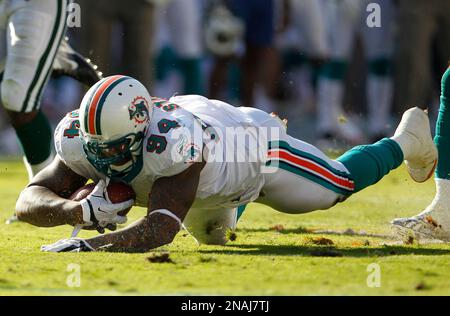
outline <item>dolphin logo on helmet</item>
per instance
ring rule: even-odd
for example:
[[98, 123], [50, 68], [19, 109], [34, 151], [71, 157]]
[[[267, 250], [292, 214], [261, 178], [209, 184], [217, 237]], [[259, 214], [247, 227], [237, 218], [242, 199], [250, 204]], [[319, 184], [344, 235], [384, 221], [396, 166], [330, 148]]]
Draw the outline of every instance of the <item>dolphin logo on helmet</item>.
[[132, 103], [128, 108], [130, 120], [135, 120], [133, 121], [137, 124], [142, 124], [148, 122], [149, 118], [148, 107], [148, 101], [143, 97], [139, 96], [134, 99]]

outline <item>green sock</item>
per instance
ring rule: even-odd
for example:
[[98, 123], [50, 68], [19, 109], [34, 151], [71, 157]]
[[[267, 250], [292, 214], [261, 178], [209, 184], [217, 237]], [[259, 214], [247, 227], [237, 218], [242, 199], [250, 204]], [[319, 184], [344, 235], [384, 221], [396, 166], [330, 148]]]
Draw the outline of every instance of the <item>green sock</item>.
[[434, 141], [437, 146], [439, 158], [435, 174], [436, 178], [450, 180], [450, 67], [445, 73], [442, 79], [441, 95], [441, 99], [439, 113], [437, 122], [436, 127], [436, 135]]
[[202, 94], [203, 92], [202, 86], [201, 71], [201, 66], [199, 58], [187, 58], [185, 59], [179, 59], [178, 65], [182, 75], [184, 79], [184, 94]]
[[51, 156], [52, 136], [52, 129], [45, 115], [40, 110], [35, 119], [26, 125], [16, 129], [16, 133], [22, 146], [25, 155], [30, 165], [35, 165], [43, 162]]
[[352, 149], [337, 159], [340, 162], [347, 168], [355, 184], [355, 193], [362, 190], [367, 187], [376, 183], [380, 180], [387, 174], [401, 165], [404, 159], [403, 153], [399, 145], [391, 139], [386, 138], [372, 145], [359, 146]]

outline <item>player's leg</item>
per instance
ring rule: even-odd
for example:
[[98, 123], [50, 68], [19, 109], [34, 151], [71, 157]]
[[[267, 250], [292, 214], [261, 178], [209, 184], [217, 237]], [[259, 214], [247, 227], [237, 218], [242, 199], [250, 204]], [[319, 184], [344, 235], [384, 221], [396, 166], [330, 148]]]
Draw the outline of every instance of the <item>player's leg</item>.
[[141, 81], [147, 87], [151, 87], [153, 82], [153, 72], [151, 62], [151, 57], [153, 49], [154, 28], [155, 16], [155, 6], [150, 2], [142, 0], [136, 0], [134, 1], [120, 1], [120, 7], [122, 5], [125, 16], [123, 24], [124, 31], [123, 36], [123, 72]]
[[[432, 81], [430, 60], [432, 60], [432, 50], [437, 18], [434, 10], [429, 7], [428, 3], [420, 0], [399, 0], [397, 6], [398, 8], [396, 53], [395, 68], [395, 87], [394, 96], [395, 100], [394, 104], [397, 111], [401, 111], [411, 106], [425, 106], [431, 89]], [[421, 85], [416, 83], [421, 81]]]
[[282, 212], [293, 213], [302, 213], [322, 209], [327, 209], [351, 195], [362, 190], [367, 187], [376, 183], [392, 170], [398, 167], [405, 159], [411, 175], [417, 181], [423, 181], [430, 177], [435, 165], [437, 157], [436, 149], [432, 141], [428, 117], [425, 112], [417, 108], [413, 108], [405, 113], [401, 122], [393, 138], [386, 138], [372, 145], [355, 147], [336, 160], [332, 160], [315, 147], [290, 136], [281, 134], [280, 140], [271, 141], [269, 145], [269, 159], [266, 172], [265, 177], [266, 182], [261, 192], [261, 197], [257, 200]]
[[[395, 21], [395, 7], [391, 0], [382, 0], [377, 3], [381, 6], [381, 27], [369, 27], [363, 18], [362, 33], [368, 66], [367, 89], [368, 115], [369, 122], [368, 127], [371, 140], [376, 141], [387, 136], [389, 123], [389, 119], [393, 96], [392, 63], [391, 59], [393, 54]], [[372, 1], [366, 0], [364, 3], [368, 5]]]
[[189, 211], [184, 221], [184, 224], [189, 233], [193, 235], [198, 242], [202, 244], [219, 245], [223, 245], [228, 241], [227, 236], [227, 232], [235, 229], [237, 220], [238, 210], [237, 208], [223, 209], [203, 209], [192, 208]]
[[14, 127], [25, 154], [25, 161], [30, 178], [49, 164], [53, 159], [51, 146], [52, 130], [45, 115], [40, 111], [40, 101], [43, 90], [48, 80], [59, 44], [65, 32], [67, 8], [67, 0], [59, 0], [53, 1], [38, 0], [25, 2], [20, 6], [13, 9], [8, 17], [7, 42], [7, 53], [4, 72], [1, 84], [1, 101]]
[[327, 29], [330, 55], [329, 60], [321, 69], [318, 80], [318, 100], [317, 104], [318, 110], [318, 131], [322, 139], [326, 140], [336, 136], [352, 144], [359, 144], [363, 142], [363, 135], [359, 128], [350, 121], [347, 120], [347, 124], [340, 124], [339, 119], [344, 115], [343, 106], [343, 101], [345, 89], [345, 79], [356, 30], [360, 16], [361, 8], [360, 0], [353, 0], [349, 1], [327, 1], [324, 5], [325, 14], [327, 15]]
[[184, 80], [184, 94], [202, 94], [203, 90], [203, 86], [201, 68], [202, 46], [201, 31], [201, 10], [198, 1], [192, 0], [174, 0], [169, 3], [167, 10], [167, 17], [169, 20], [168, 26], [171, 34], [172, 43], [177, 54], [179, 68]]
[[411, 218], [401, 218], [393, 220], [393, 226], [401, 236], [412, 233], [416, 238], [433, 239], [440, 239], [446, 241], [450, 241], [450, 67], [444, 75], [442, 81], [442, 90], [440, 107], [436, 130], [435, 142], [438, 148], [439, 158], [435, 175], [435, 179], [437, 192], [435, 197], [431, 204], [420, 214]]

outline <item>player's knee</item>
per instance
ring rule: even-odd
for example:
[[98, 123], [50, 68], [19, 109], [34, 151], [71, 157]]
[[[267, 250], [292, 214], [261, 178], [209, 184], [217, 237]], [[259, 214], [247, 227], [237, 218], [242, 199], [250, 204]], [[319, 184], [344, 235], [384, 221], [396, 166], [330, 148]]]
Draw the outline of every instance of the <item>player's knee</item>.
[[26, 89], [18, 82], [12, 79], [6, 79], [1, 82], [0, 87], [1, 99], [3, 106], [6, 110], [14, 112], [19, 112], [22, 110], [23, 104], [25, 97], [25, 93]]

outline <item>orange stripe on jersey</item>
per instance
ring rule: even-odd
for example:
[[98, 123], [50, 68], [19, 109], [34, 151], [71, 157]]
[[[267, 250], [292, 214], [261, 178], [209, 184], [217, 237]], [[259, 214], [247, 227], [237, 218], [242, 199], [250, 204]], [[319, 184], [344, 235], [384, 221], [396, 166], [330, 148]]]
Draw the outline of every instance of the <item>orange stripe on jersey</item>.
[[285, 160], [298, 167], [302, 169], [307, 170], [319, 176], [340, 187], [344, 188], [348, 190], [354, 190], [355, 187], [353, 181], [344, 178], [336, 175], [322, 166], [314, 162], [302, 157], [296, 156], [286, 151], [278, 149], [271, 149], [268, 154], [269, 159], [276, 159]]

